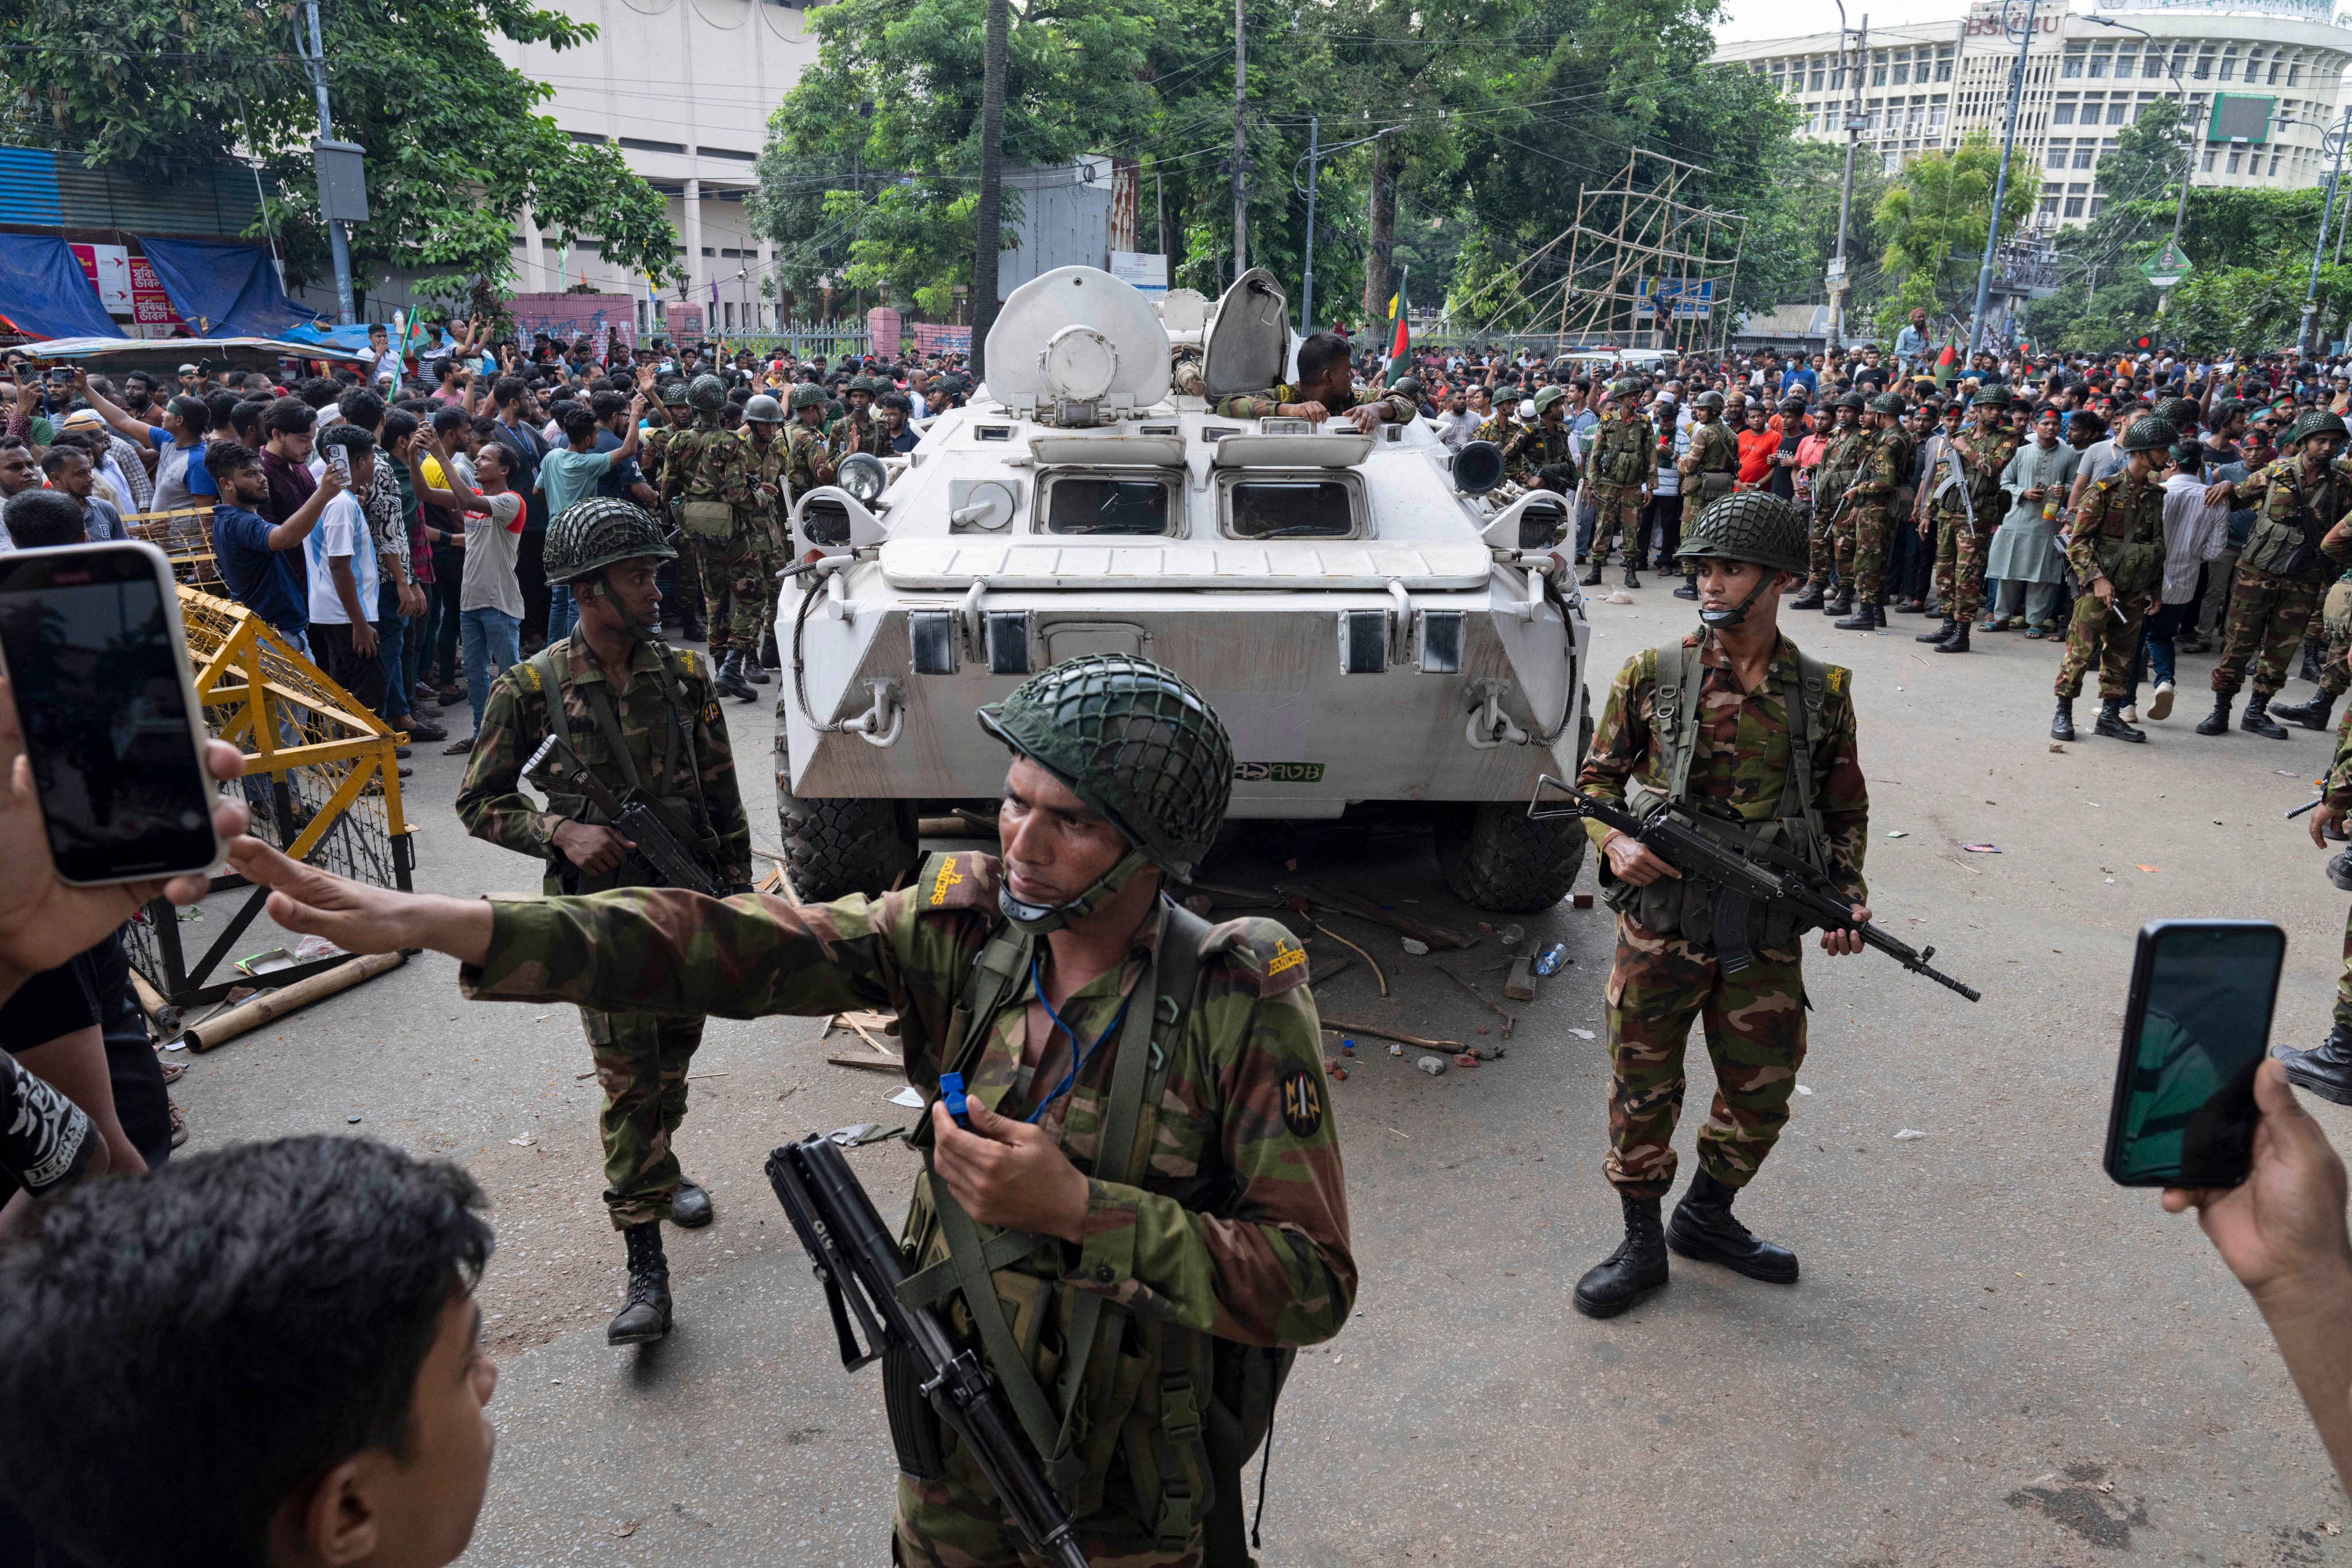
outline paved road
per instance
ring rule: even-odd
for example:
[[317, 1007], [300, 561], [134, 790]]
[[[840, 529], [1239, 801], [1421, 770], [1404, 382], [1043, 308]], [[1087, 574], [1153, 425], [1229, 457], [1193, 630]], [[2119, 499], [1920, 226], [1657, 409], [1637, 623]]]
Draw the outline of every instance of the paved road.
[[[1527, 1008], [1506, 1060], [1433, 1080], [1381, 1054], [1336, 1089], [1363, 1293], [1340, 1338], [1302, 1356], [1279, 1414], [1263, 1558], [1269, 1563], [1839, 1564], [2322, 1563], [2344, 1560], [2351, 1516], [2253, 1311], [2192, 1227], [2098, 1170], [2133, 931], [2164, 914], [2270, 917], [2291, 933], [2279, 1032], [2304, 1040], [2326, 1027], [2344, 902], [2280, 812], [2307, 796], [2326, 738], [2195, 737], [2196, 692], [2144, 748], [2084, 739], [2054, 754], [2044, 736], [2056, 647], [1993, 636], [1965, 659], [1916, 651], [1908, 618], [1874, 638], [1795, 616], [1807, 647], [1854, 668], [1874, 809], [1869, 872], [1880, 916], [1987, 993], [1976, 1007], [1873, 956], [1811, 963], [1813, 1046], [1790, 1133], [1740, 1207], [1753, 1226], [1801, 1253], [1803, 1282], [1776, 1289], [1679, 1260], [1670, 1289], [1606, 1325], [1575, 1316], [1567, 1292], [1617, 1237], [1618, 1207], [1600, 1176], [1607, 1068], [1596, 1035], [1611, 935], [1605, 913], [1561, 908], [1528, 926], [1569, 944], [1576, 963]], [[811, 1023], [714, 1024], [681, 1144], [721, 1213], [703, 1234], [673, 1233], [680, 1326], [662, 1347], [615, 1353], [601, 1339], [618, 1296], [620, 1248], [602, 1220], [586, 1051], [567, 1011], [463, 1004], [448, 962], [430, 957], [194, 1064], [180, 1089], [201, 1146], [295, 1130], [357, 1130], [463, 1160], [493, 1195], [501, 1245], [482, 1289], [502, 1368], [499, 1455], [472, 1563], [884, 1563], [891, 1466], [876, 1373], [840, 1371], [819, 1296], [758, 1174], [763, 1151], [787, 1135], [888, 1115], [888, 1079], [827, 1067]], [[1456, 1037], [1483, 1021], [1463, 995], [1376, 927], [1339, 921], [1399, 977], [1384, 1003], [1360, 964], [1317, 991], [1326, 1016]], [[1421, 845], [1305, 835], [1220, 875], [1264, 875], [1281, 859], [1460, 921]], [[457, 763], [422, 755], [412, 788], [427, 887], [464, 892], [534, 885], [530, 867], [467, 843], [446, 809]], [[1600, 672], [1687, 625], [1685, 608], [1653, 586], [1633, 605], [1595, 605]], [[764, 704], [731, 711], [759, 840], [774, 847]], [[876, 1150], [856, 1157], [886, 1211], [911, 1176], [906, 1157]], [[1685, 1155], [1712, 1079], [1696, 1061]], [[2352, 1118], [2316, 1108], [2341, 1143]]]

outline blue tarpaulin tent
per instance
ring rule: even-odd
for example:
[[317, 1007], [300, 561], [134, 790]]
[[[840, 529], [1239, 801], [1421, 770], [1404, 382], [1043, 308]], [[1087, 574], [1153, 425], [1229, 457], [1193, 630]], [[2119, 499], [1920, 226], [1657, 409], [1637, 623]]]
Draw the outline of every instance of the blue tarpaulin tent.
[[27, 335], [47, 338], [93, 336], [121, 338], [122, 333], [100, 302], [97, 292], [63, 238], [53, 236], [0, 235], [0, 312]]
[[315, 313], [295, 303], [285, 292], [267, 250], [253, 246], [141, 237], [138, 244], [179, 315], [203, 336], [282, 337], [289, 329], [314, 321]]

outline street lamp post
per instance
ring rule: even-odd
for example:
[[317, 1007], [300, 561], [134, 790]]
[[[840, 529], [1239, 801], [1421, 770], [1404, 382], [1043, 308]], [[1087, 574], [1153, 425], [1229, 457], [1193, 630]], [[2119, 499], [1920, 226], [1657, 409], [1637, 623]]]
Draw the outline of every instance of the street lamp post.
[[[2011, 81], [2007, 121], [1979, 278], [1968, 353], [1971, 362], [1982, 343], [2007, 180], [2011, 158], [2030, 49], [2039, 0], [2030, 0]], [[2003, 0], [2002, 21], [2007, 27], [2009, 0]]]
[[[1861, 105], [1862, 72], [1867, 55], [1867, 14], [1864, 15], [1860, 35], [1854, 44], [1855, 60], [1851, 71], [1849, 107], [1845, 121], [1847, 135], [1833, 269], [1837, 278], [1829, 337], [1829, 347], [1843, 349], [1844, 300], [1849, 288], [1846, 265], [1850, 210], [1857, 142], [1864, 125]], [[1843, 0], [1839, 0], [1841, 70], [1844, 70], [1847, 31]]]
[[[1302, 335], [1313, 334], [1313, 268], [1317, 174], [1318, 163], [1348, 150], [1379, 141], [1398, 128], [1391, 126], [1366, 137], [1327, 146], [1319, 145], [1319, 116], [1310, 116], [1310, 146], [1307, 153], [1294, 163], [1293, 175], [1294, 188], [1305, 196], [1307, 204], [1303, 276], [1300, 329]], [[1306, 184], [1302, 186], [1298, 184], [1298, 165], [1307, 165]]]
[[[2197, 157], [2196, 141], [2189, 117], [2188, 97], [2185, 85], [2168, 56], [2165, 67], [2167, 74], [2173, 85], [2184, 149], [2180, 185], [2168, 251], [2177, 251], [2185, 216], [2186, 203]], [[2144, 29], [2099, 15], [2087, 15], [2083, 19], [2098, 25], [2133, 32], [2154, 45], [2161, 43], [2157, 37]]]
[[2318, 274], [2326, 247], [2334, 199], [2342, 179], [2344, 154], [2347, 142], [2352, 142], [2352, 107], [2347, 107], [2343, 121], [2323, 132], [2322, 148], [2331, 155], [2333, 163], [2310, 269], [2297, 343], [2299, 355], [2312, 353], [2312, 338], [2317, 312], [2316, 289]]

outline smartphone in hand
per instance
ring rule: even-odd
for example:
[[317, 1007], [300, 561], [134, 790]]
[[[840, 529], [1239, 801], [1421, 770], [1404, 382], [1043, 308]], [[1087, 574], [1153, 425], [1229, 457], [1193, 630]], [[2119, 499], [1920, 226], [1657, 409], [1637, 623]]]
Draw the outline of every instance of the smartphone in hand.
[[169, 560], [152, 544], [132, 541], [36, 549], [0, 555], [0, 659], [5, 665], [58, 875], [69, 885], [89, 886], [204, 872], [219, 864], [226, 853], [211, 823], [215, 789], [203, 763], [207, 733], [196, 698]]
[[2158, 921], [2139, 932], [2104, 1162], [2110, 1178], [2124, 1185], [2225, 1188], [2242, 1184], [2248, 1173], [2257, 1113], [2252, 1096], [2252, 1078], [2266, 1054], [2286, 938], [2274, 923], [2248, 921]]

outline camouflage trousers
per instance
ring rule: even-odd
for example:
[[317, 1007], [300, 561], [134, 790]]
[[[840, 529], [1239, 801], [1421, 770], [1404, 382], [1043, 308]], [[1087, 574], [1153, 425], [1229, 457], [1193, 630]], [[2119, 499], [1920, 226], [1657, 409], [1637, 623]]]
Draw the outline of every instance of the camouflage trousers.
[[2246, 681], [2251, 664], [2253, 689], [2266, 696], [2280, 690], [2287, 677], [2287, 666], [2329, 584], [2326, 578], [2308, 575], [2291, 579], [2241, 564], [2231, 593], [2225, 629], [2225, 649], [2212, 673], [2210, 686], [2215, 694], [2234, 695]]
[[1849, 508], [1851, 551], [1844, 549], [1847, 541], [1841, 541], [1837, 560], [1840, 581], [1854, 583], [1860, 604], [1880, 604], [1885, 599], [1885, 564], [1892, 541], [1894, 524], [1887, 501], [1878, 500]]
[[1724, 974], [1711, 947], [1658, 934], [1620, 915], [1617, 945], [1605, 994], [1612, 1079], [1609, 1110], [1612, 1146], [1603, 1169], [1620, 1193], [1637, 1197], [1663, 1197], [1671, 1189], [1678, 1161], [1671, 1143], [1685, 1092], [1684, 1061], [1692, 1022], [1700, 1020], [1718, 1085], [1707, 1121], [1696, 1136], [1701, 1167], [1727, 1187], [1741, 1188], [1750, 1180], [1780, 1135], [1807, 1042], [1800, 951], [1758, 949], [1755, 964], [1735, 980]]
[[1594, 486], [1595, 522], [1587, 558], [1591, 563], [1607, 563], [1612, 544], [1621, 544], [1629, 557], [1641, 548], [1643, 502], [1639, 488], [1622, 489], [1612, 486]]
[[693, 541], [705, 595], [709, 650], [714, 657], [734, 648], [756, 653], [761, 632], [761, 610], [766, 577], [761, 566], [764, 559], [761, 536], [751, 529], [742, 528], [725, 540], [697, 539]]
[[1982, 605], [1987, 538], [1964, 512], [1943, 510], [1937, 513], [1934, 592], [1945, 618], [1971, 622]]
[[[937, 1481], [919, 1480], [902, 1472], [898, 1477], [892, 1547], [892, 1563], [906, 1568], [1045, 1568], [1045, 1561], [1021, 1552], [1016, 1544], [1019, 1537], [979, 1467], [950, 1428], [942, 1430], [944, 1477]], [[1122, 1510], [1108, 1507], [1090, 1519], [1077, 1521], [1075, 1534], [1088, 1563], [1097, 1568], [1198, 1568], [1203, 1558], [1203, 1529], [1196, 1523], [1181, 1551], [1162, 1552], [1156, 1537]]]
[[790, 543], [787, 538], [772, 536], [768, 545], [761, 552], [758, 590], [761, 611], [761, 638], [753, 643], [750, 651], [757, 654], [762, 642], [775, 633], [779, 595], [779, 574], [790, 562]]
[[1808, 518], [1808, 535], [1809, 557], [1808, 584], [1826, 585], [1834, 568], [1834, 550], [1831, 533], [1830, 509], [1816, 495]]
[[2095, 667], [2098, 669], [2100, 697], [2121, 699], [2130, 695], [2146, 619], [2145, 602], [2141, 597], [2118, 594], [2113, 605], [2102, 602], [2094, 593], [2078, 594], [2066, 632], [2065, 647], [2054, 685], [2055, 695], [2072, 700], [2080, 694], [2085, 674]]
[[2347, 660], [2347, 655], [2352, 655], [2352, 645], [2330, 642], [2326, 637], [2325, 624], [2325, 591], [2314, 608], [2304, 633], [2304, 640], [2318, 656], [2322, 670], [2321, 689], [2330, 696], [2340, 697], [2352, 686], [2352, 660]]
[[699, 616], [704, 613], [705, 600], [698, 553], [689, 542], [681, 540], [680, 548], [673, 563], [674, 592], [681, 610], [692, 616]]
[[600, 1115], [606, 1186], [604, 1196], [615, 1230], [668, 1218], [681, 1174], [672, 1141], [687, 1110], [688, 1068], [704, 1030], [703, 1017], [583, 1008], [581, 1014], [604, 1100]]

